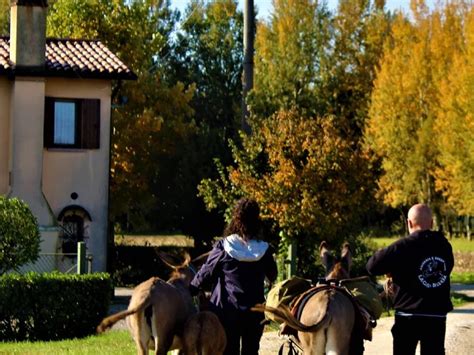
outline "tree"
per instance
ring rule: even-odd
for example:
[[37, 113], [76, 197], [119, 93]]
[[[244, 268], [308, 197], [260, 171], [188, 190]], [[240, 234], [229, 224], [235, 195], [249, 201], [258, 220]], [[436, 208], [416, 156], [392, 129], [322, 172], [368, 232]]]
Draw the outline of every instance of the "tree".
[[383, 58], [378, 71], [369, 112], [369, 119], [366, 131], [366, 143], [381, 160], [382, 175], [379, 181], [379, 192], [385, 203], [394, 207], [405, 206], [418, 202], [429, 203], [435, 207], [436, 214], [443, 202], [435, 188], [435, 175], [438, 153], [433, 127], [439, 115], [440, 82], [449, 72], [453, 56], [459, 49], [459, 37], [460, 20], [449, 7], [444, 10], [436, 9], [431, 15], [423, 1], [412, 1], [412, 8], [414, 21], [410, 21], [401, 14], [397, 15], [393, 23], [392, 38], [387, 41]]
[[296, 1], [282, 0], [275, 0], [274, 5], [274, 11], [268, 23], [262, 22], [258, 24], [255, 45], [255, 69], [254, 88], [248, 97], [252, 115], [259, 119], [264, 119], [281, 110], [287, 110], [297, 106], [301, 111], [305, 110], [310, 115], [323, 113], [325, 109], [324, 96], [320, 92], [324, 82], [327, 78], [325, 70], [329, 64], [328, 48], [331, 38], [330, 14], [325, 5], [311, 0], [300, 0]]
[[221, 181], [204, 180], [200, 190], [208, 205], [217, 207], [219, 202], [229, 206], [232, 201], [235, 193], [255, 198], [262, 208], [264, 217], [274, 220], [279, 228], [289, 237], [311, 236], [312, 240], [324, 238], [331, 241], [339, 241], [347, 236], [354, 229], [367, 201], [364, 180], [368, 178], [360, 173], [360, 167], [365, 163], [358, 155], [354, 155], [348, 142], [339, 136], [336, 120], [330, 117], [309, 119], [295, 110], [274, 114], [273, 119], [265, 120], [259, 128], [250, 136], [243, 135], [242, 150], [234, 146], [233, 152], [236, 165], [227, 169], [228, 175], [221, 174]]
[[222, 218], [214, 213], [207, 212], [202, 200], [197, 197], [197, 185], [204, 178], [212, 177], [216, 175], [212, 168], [212, 160], [217, 157], [226, 164], [230, 162], [231, 154], [227, 142], [237, 136], [237, 128], [240, 121], [242, 55], [242, 13], [238, 10], [236, 1], [232, 0], [206, 2], [200, 1], [191, 2], [184, 15], [176, 35], [175, 45], [166, 65], [167, 80], [183, 82], [186, 87], [195, 87], [194, 94], [190, 104], [194, 112], [193, 117], [196, 129], [185, 143], [181, 145], [179, 154], [166, 165], [166, 170], [174, 176], [171, 187], [165, 183], [156, 184], [157, 194], [164, 197], [161, 204], [157, 205], [156, 214], [162, 216], [166, 213], [175, 219], [169, 221], [168, 225], [181, 225], [183, 231], [193, 235], [198, 245], [209, 242], [213, 237], [222, 232]]
[[0, 276], [8, 271], [13, 270], [29, 262], [34, 262], [38, 257], [40, 249], [40, 234], [37, 221], [26, 203], [16, 198], [10, 199], [0, 195]]
[[385, 1], [376, 1], [372, 4], [370, 0], [340, 0], [337, 12], [332, 22], [333, 42], [330, 52], [330, 58], [326, 72], [327, 77], [323, 92], [325, 96], [327, 113], [334, 115], [338, 120], [339, 124], [346, 135], [355, 140], [357, 144], [360, 140], [367, 116], [374, 81], [379, 61], [383, 53], [383, 44], [390, 35], [391, 27], [391, 17], [384, 9]]
[[9, 27], [10, 7], [10, 1], [8, 0], [0, 0], [0, 35], [8, 35], [9, 33]]
[[459, 40], [465, 39], [465, 46], [462, 51], [456, 54], [450, 74], [441, 86], [440, 93], [442, 110], [434, 128], [436, 135], [439, 152], [438, 160], [439, 165], [435, 173], [437, 189], [441, 191], [446, 199], [448, 207], [452, 208], [458, 215], [474, 216], [474, 104], [471, 99], [474, 94], [474, 8], [471, 8], [466, 15], [465, 28], [463, 32], [464, 36], [457, 36]]
[[[195, 131], [195, 125], [192, 119], [193, 111], [189, 104], [194, 92], [194, 86], [186, 86], [179, 82], [170, 82], [163, 70], [166, 66], [161, 64], [169, 55], [172, 46], [171, 39], [178, 14], [171, 11], [169, 1], [148, 0], [144, 1], [114, 1], [106, 0], [81, 2], [64, 0], [58, 0], [50, 6], [48, 18], [48, 34], [53, 36], [79, 38], [99, 38], [129, 66], [138, 76], [138, 81], [118, 83], [113, 87], [113, 121], [111, 179], [111, 216], [124, 230], [139, 232], [155, 230], [165, 218], [158, 218], [153, 214], [154, 208], [163, 200], [163, 196], [157, 196], [155, 186], [160, 183], [169, 188], [173, 185], [174, 175], [169, 177], [166, 162], [174, 161], [191, 133]], [[65, 17], [72, 21], [64, 21]]]

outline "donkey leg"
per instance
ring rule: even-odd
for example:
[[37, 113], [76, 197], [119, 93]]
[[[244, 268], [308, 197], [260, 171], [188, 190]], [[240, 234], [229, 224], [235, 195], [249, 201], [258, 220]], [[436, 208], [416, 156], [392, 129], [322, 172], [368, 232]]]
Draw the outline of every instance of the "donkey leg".
[[155, 345], [155, 355], [166, 355], [172, 346], [174, 337], [173, 328], [174, 323], [167, 319], [166, 318], [160, 319], [160, 322], [158, 322], [158, 318], [155, 313], [156, 311], [155, 308], [152, 317], [152, 332], [154, 337]]
[[351, 338], [354, 320], [353, 312], [351, 308], [347, 308], [346, 317], [339, 313], [339, 317], [333, 317], [333, 321], [327, 331], [326, 354], [329, 355], [345, 355], [349, 354], [351, 342]]
[[128, 320], [128, 324], [137, 348], [137, 355], [148, 355], [148, 342], [151, 335], [150, 330], [143, 317], [143, 313], [138, 313], [133, 315], [129, 316]]
[[324, 355], [326, 346], [326, 338], [325, 329], [321, 329], [320, 331], [311, 333], [303, 332], [298, 332], [298, 336], [301, 341], [301, 344], [304, 351], [304, 355]]

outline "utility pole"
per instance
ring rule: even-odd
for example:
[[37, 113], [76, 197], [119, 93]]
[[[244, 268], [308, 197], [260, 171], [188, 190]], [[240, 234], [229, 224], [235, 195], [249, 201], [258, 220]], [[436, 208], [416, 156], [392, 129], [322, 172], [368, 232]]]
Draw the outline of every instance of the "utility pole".
[[255, 22], [254, 0], [245, 0], [244, 5], [244, 32], [243, 36], [244, 48], [243, 78], [242, 82], [243, 86], [242, 97], [242, 117], [241, 128], [245, 133], [250, 134], [250, 127], [248, 121], [249, 114], [247, 102], [247, 96], [249, 92], [253, 87], [253, 68], [254, 62], [253, 58], [254, 54]]

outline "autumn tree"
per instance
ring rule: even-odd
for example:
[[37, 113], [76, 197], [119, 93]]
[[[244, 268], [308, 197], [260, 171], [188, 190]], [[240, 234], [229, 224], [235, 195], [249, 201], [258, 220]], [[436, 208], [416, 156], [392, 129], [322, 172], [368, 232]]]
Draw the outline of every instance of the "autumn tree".
[[457, 215], [474, 216], [474, 104], [472, 100], [474, 93], [474, 8], [470, 7], [466, 14], [465, 20], [464, 36], [457, 36], [456, 39], [465, 41], [462, 51], [458, 52], [454, 59], [452, 68], [448, 76], [441, 86], [440, 90], [441, 106], [442, 110], [435, 124], [434, 131], [436, 135], [436, 141], [439, 152], [438, 159], [439, 165], [435, 172], [436, 186], [447, 200], [447, 206], [455, 211]]
[[453, 56], [460, 48], [459, 36], [460, 20], [454, 7], [438, 8], [431, 13], [423, 1], [412, 1], [413, 20], [410, 20], [400, 13], [395, 18], [392, 29], [392, 37], [386, 44], [384, 55], [375, 82], [369, 114], [369, 119], [366, 131], [366, 143], [381, 160], [382, 175], [379, 181], [379, 192], [385, 203], [393, 207], [406, 206], [416, 202], [430, 203], [438, 212], [442, 204], [442, 200], [435, 188], [435, 172], [437, 168], [438, 151], [433, 127], [440, 113], [440, 83], [450, 70]]
[[[131, 231], [149, 231], [160, 225], [165, 219], [152, 214], [161, 197], [152, 188], [160, 182], [172, 189], [174, 176], [169, 177], [166, 163], [175, 160], [180, 148], [196, 128], [192, 120], [193, 111], [189, 104], [193, 95], [194, 88], [178, 82], [169, 82], [158, 63], [166, 58], [171, 49], [170, 39], [178, 15], [171, 11], [169, 1], [148, 0], [144, 1], [113, 1], [107, 0], [78, 2], [69, 0], [59, 0], [50, 4], [48, 16], [48, 35], [60, 37], [85, 38], [99, 38], [126, 63], [139, 76], [136, 81], [116, 83], [113, 90], [113, 118], [111, 177], [111, 209], [112, 219], [120, 222], [123, 229]], [[64, 18], [72, 19], [64, 22]]]
[[[271, 119], [264, 120], [258, 130], [254, 129], [252, 136], [243, 135], [242, 149], [235, 147], [233, 151], [236, 165], [228, 168], [219, 180], [205, 180], [201, 185], [201, 192], [209, 205], [221, 199], [231, 203], [236, 194], [253, 197], [259, 202], [265, 218], [275, 221], [278, 230], [283, 231], [282, 238], [297, 239], [300, 246], [301, 272], [307, 272], [311, 260], [315, 258], [314, 247], [317, 240], [325, 239], [335, 245], [348, 238], [354, 231], [361, 216], [360, 212], [365, 210], [368, 200], [365, 196], [371, 192], [364, 189], [365, 181], [370, 177], [360, 174], [366, 161], [353, 152], [349, 142], [341, 138], [335, 117], [307, 117], [294, 110], [277, 112]], [[274, 242], [279, 242], [277, 237]]]

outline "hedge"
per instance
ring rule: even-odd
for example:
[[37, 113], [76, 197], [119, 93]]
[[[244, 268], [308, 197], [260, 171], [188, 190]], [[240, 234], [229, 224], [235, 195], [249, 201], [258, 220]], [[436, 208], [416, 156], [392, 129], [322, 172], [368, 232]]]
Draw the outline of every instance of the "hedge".
[[24, 275], [9, 274], [0, 276], [0, 339], [4, 341], [41, 340], [52, 340], [81, 337], [93, 334], [96, 327], [107, 314], [113, 292], [113, 288], [110, 276], [104, 273], [77, 275], [54, 273], [29, 273]]

